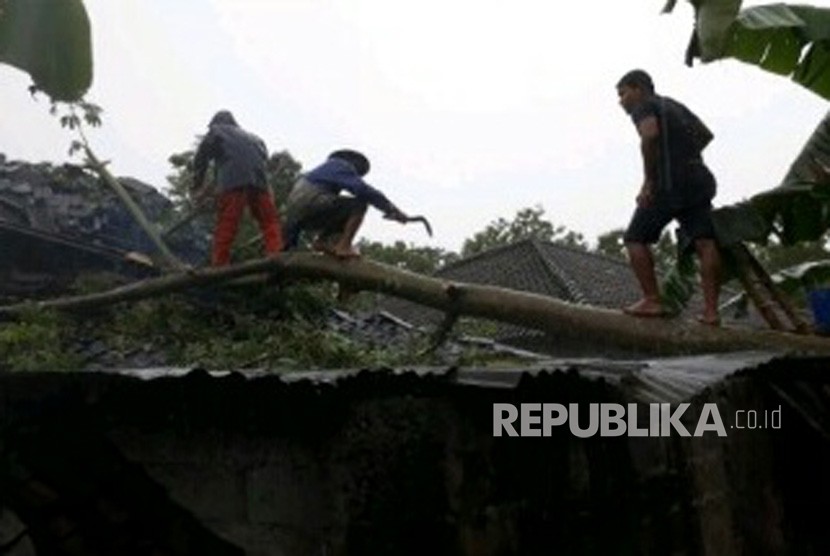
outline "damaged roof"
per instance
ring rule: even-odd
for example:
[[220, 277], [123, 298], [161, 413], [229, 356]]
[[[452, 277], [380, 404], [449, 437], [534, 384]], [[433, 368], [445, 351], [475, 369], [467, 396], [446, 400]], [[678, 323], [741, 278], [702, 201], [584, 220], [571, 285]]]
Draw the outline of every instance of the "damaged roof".
[[[0, 153], [0, 240], [8, 249], [1, 268], [0, 295], [29, 295], [44, 291], [53, 292], [66, 284], [81, 270], [107, 270], [135, 278], [148, 275], [146, 265], [138, 264], [130, 254], [156, 252], [152, 242], [111, 189], [83, 167], [67, 164], [56, 166], [47, 163], [35, 164], [8, 160]], [[151, 186], [131, 178], [118, 178], [151, 221], [163, 223], [173, 214], [173, 203]], [[201, 263], [206, 256], [210, 239], [210, 230], [195, 220], [169, 240], [170, 247], [181, 259], [193, 263]]]
[[[639, 298], [639, 288], [627, 263], [622, 260], [564, 245], [530, 239], [495, 248], [446, 266], [435, 273], [434, 277], [476, 284], [485, 284], [545, 295], [573, 303], [591, 305], [608, 308], [618, 308], [634, 302]], [[497, 341], [530, 349], [549, 351], [561, 350], [563, 346], [556, 346], [539, 331], [502, 323], [495, 323], [492, 335]], [[444, 318], [442, 312], [399, 299], [384, 297], [379, 303], [380, 308], [405, 320], [420, 325], [436, 325]]]

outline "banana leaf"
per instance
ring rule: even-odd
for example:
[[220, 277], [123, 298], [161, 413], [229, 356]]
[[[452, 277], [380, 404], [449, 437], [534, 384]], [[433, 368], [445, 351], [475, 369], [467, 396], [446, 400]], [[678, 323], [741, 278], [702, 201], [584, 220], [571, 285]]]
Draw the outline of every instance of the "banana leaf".
[[[808, 140], [788, 170], [782, 182], [779, 186], [756, 195], [750, 199], [750, 203], [764, 221], [774, 228], [782, 243], [788, 245], [801, 241], [814, 241], [820, 238], [830, 226], [830, 112], [828, 112]], [[753, 238], [745, 237], [744, 239], [757, 241]]]
[[773, 4], [750, 8], [740, 12], [726, 39], [727, 46], [723, 55], [756, 65], [768, 71], [791, 77], [793, 81], [830, 100], [830, 9], [799, 5]]
[[[772, 275], [771, 278], [780, 291], [794, 299], [805, 299], [809, 292], [830, 285], [830, 259], [805, 263], [788, 268]], [[748, 309], [748, 295], [743, 292], [730, 298], [719, 307], [722, 312], [730, 312], [736, 317], [746, 316]]]
[[[741, 7], [741, 0], [690, 0], [694, 7], [695, 15], [695, 27], [686, 54], [686, 63], [691, 66], [693, 58], [699, 58], [706, 63], [723, 57], [730, 39], [730, 31]], [[677, 0], [668, 0], [661, 13], [670, 13], [676, 5]]]
[[[708, 62], [725, 58], [734, 58], [777, 74], [788, 76], [794, 81], [826, 99], [830, 99], [830, 8], [778, 3], [751, 7], [740, 11], [741, 0], [695, 0], [695, 27], [685, 60], [690, 66], [695, 58]], [[676, 2], [670, 1], [663, 10], [670, 12]]]
[[28, 73], [34, 82], [33, 89], [43, 91], [56, 101], [74, 102], [81, 99], [91, 85], [92, 77], [92, 57], [89, 18], [81, 0], [0, 0], [0, 63], [8, 64]]
[[678, 251], [678, 258], [676, 264], [661, 281], [660, 286], [661, 305], [671, 315], [679, 315], [688, 304], [695, 291], [696, 283], [696, 267], [692, 251], [687, 249]]

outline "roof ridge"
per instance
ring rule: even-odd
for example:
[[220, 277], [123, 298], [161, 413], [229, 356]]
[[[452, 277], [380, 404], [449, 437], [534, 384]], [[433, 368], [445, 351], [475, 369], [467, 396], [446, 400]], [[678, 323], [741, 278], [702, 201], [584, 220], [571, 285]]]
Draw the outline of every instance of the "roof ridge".
[[437, 276], [445, 270], [458, 268], [469, 263], [492, 257], [500, 253], [509, 249], [512, 249], [524, 243], [531, 243], [536, 240], [530, 238], [526, 238], [515, 242], [497, 246], [474, 254], [468, 257], [462, 258], [454, 262], [444, 266], [433, 274], [433, 275]]
[[586, 248], [581, 248], [565, 244], [539, 240], [534, 240], [536, 241], [562, 249], [600, 259], [607, 262], [612, 262], [624, 266], [628, 266], [628, 263], [623, 259], [602, 253], [590, 250]]
[[541, 248], [543, 243], [550, 245], [557, 245], [550, 242], [545, 242], [535, 239], [531, 239], [531, 244], [534, 250], [543, 262], [543, 266], [550, 277], [561, 286], [573, 302], [584, 304], [587, 302], [587, 297], [584, 291], [568, 276], [564, 270], [544, 256]]

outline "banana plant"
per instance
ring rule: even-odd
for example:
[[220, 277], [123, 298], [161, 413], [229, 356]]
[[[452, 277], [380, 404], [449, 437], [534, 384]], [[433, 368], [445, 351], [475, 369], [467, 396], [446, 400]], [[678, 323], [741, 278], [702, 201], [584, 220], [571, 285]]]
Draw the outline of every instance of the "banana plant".
[[33, 80], [32, 91], [42, 91], [51, 97], [53, 101], [71, 102], [80, 101], [91, 85], [93, 70], [89, 19], [82, 0], [0, 0], [0, 62], [13, 66], [29, 74]]
[[[819, 124], [791, 165], [780, 185], [757, 194], [745, 201], [716, 209], [712, 215], [719, 243], [726, 248], [742, 242], [748, 242], [765, 245], [772, 234], [785, 246], [807, 241], [822, 241], [830, 225], [830, 111]], [[818, 263], [806, 263], [780, 272], [772, 276], [773, 282], [785, 293], [800, 299], [812, 289], [830, 283], [830, 262], [823, 261]], [[746, 306], [746, 295], [742, 294], [728, 302], [726, 306], [742, 308]], [[725, 277], [733, 277], [738, 269], [727, 265]]]
[[[695, 10], [695, 27], [686, 56], [686, 63], [691, 66], [695, 57], [705, 63], [725, 58], [732, 58], [754, 65], [771, 72], [789, 77], [794, 81], [826, 99], [830, 99], [830, 9], [805, 5], [789, 5], [781, 3], [756, 6], [741, 10], [741, 0], [692, 0]], [[670, 12], [676, 4], [676, 0], [669, 0], [663, 12]]]
[[[771, 279], [779, 290], [792, 298], [803, 299], [811, 292], [825, 287], [830, 281], [830, 260], [821, 260], [801, 264], [780, 271], [772, 275]], [[746, 292], [741, 292], [725, 301], [720, 308], [722, 312], [729, 312], [738, 317], [746, 316], [748, 312], [748, 297]]]
[[[695, 25], [686, 54], [686, 63], [691, 65], [693, 58], [699, 58], [705, 62], [716, 60], [724, 56], [730, 36], [730, 31], [741, 7], [741, 0], [690, 0], [694, 7], [695, 15]], [[676, 5], [677, 0], [668, 0], [662, 11], [664, 13], [670, 13]]]
[[[755, 65], [764, 70], [786, 76], [824, 98], [830, 99], [830, 9], [801, 5], [772, 4], [741, 9], [741, 0], [690, 0], [695, 9], [695, 25], [686, 55], [686, 63], [691, 66], [695, 58], [704, 63], [727, 58], [731, 58]], [[830, 226], [830, 112], [828, 112], [793, 163], [780, 185], [756, 195], [745, 201], [717, 209], [713, 215], [719, 242], [726, 247], [742, 242], [766, 243], [773, 233], [783, 245], [819, 240]], [[778, 275], [775, 280], [784, 291], [805, 290], [807, 283], [830, 280], [823, 266], [809, 266]], [[669, 295], [676, 303], [685, 304], [689, 294], [683, 288], [675, 288], [674, 295]], [[669, 13], [676, 7], [677, 0], [668, 0], [662, 12]], [[735, 269], [727, 269], [728, 275], [734, 275]]]

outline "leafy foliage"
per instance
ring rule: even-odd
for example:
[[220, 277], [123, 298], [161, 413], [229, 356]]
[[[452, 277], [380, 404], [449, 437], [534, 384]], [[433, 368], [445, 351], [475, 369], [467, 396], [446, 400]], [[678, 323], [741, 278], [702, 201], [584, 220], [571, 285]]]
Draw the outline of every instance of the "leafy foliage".
[[[86, 317], [79, 326], [64, 326], [63, 330], [72, 335], [68, 344], [99, 346], [96, 354], [89, 362], [107, 366], [123, 365], [133, 357], [148, 354], [167, 365], [195, 366], [218, 370], [250, 368], [268, 368], [274, 371], [374, 366], [394, 366], [411, 363], [428, 364], [434, 362], [430, 355], [423, 353], [425, 338], [394, 345], [358, 341], [327, 326], [326, 322], [335, 303], [332, 286], [298, 283], [288, 285], [260, 284], [219, 290], [203, 290], [184, 295], [150, 299], [130, 305], [128, 310], [113, 308]], [[96, 283], [101, 287], [106, 277], [99, 277], [84, 284]]]
[[[722, 57], [729, 44], [728, 32], [731, 28], [742, 4], [742, 0], [690, 0], [694, 7], [695, 13], [695, 29], [692, 35], [686, 54], [686, 61], [690, 64], [693, 57], [699, 57], [704, 61], [711, 61]], [[669, 0], [664, 8], [663, 13], [671, 12], [676, 4], [676, 0]]]
[[661, 303], [664, 309], [673, 314], [679, 314], [686, 307], [694, 292], [696, 275], [696, 265], [691, 251], [687, 250], [680, 254], [675, 264], [671, 266], [661, 282]]
[[27, 72], [34, 82], [32, 90], [42, 90], [56, 101], [74, 102], [80, 100], [91, 85], [92, 77], [92, 56], [89, 18], [81, 0], [3, 0], [0, 4], [0, 63], [6, 63]]
[[510, 244], [527, 239], [533, 239], [565, 245], [581, 249], [588, 249], [583, 234], [566, 229], [564, 226], [556, 226], [544, 217], [545, 210], [538, 204], [534, 207], [519, 210], [511, 221], [499, 218], [487, 225], [485, 229], [475, 234], [472, 238], [465, 241], [462, 250], [462, 256], [467, 257], [494, 248]]
[[302, 165], [286, 150], [271, 154], [267, 164], [268, 172], [268, 182], [274, 194], [276, 203], [279, 208], [283, 209], [288, 196], [294, 184], [299, 177], [302, 171]]
[[[694, 58], [707, 62], [725, 58], [734, 58], [777, 74], [788, 76], [797, 83], [825, 98], [830, 99], [830, 9], [805, 5], [769, 4], [740, 10], [741, 0], [695, 0], [695, 27], [686, 57], [687, 64], [691, 65]], [[671, 11], [675, 3], [670, 1], [663, 11]]]
[[748, 241], [763, 245], [767, 244], [771, 235], [781, 246], [790, 246], [800, 242], [819, 242], [830, 227], [830, 113], [827, 114], [816, 129], [790, 168], [781, 185], [758, 194], [746, 201], [718, 209], [712, 213], [719, 241], [725, 245]]
[[364, 256], [376, 261], [421, 274], [432, 274], [444, 266], [460, 259], [457, 253], [440, 248], [421, 246], [398, 241], [391, 245], [387, 245], [380, 242], [375, 242], [362, 238], [356, 243], [359, 249]]
[[830, 259], [830, 251], [828, 251], [828, 242], [830, 242], [830, 232], [825, 232], [819, 240], [801, 242], [786, 246], [778, 241], [772, 241], [764, 245], [751, 245], [750, 250], [765, 268], [774, 273], [801, 266], [808, 263]]
[[722, 54], [760, 67], [768, 71], [791, 77], [794, 81], [825, 98], [830, 99], [830, 24], [830, 9], [807, 6], [789, 6], [782, 3], [749, 8], [741, 12], [730, 29], [727, 38], [727, 47]]
[[25, 315], [17, 322], [0, 324], [0, 360], [5, 369], [13, 371], [34, 371], [38, 370], [61, 371], [76, 370], [80, 368], [81, 358], [69, 348], [68, 333], [71, 328], [65, 320], [56, 313], [36, 310], [33, 308], [31, 312]]
[[[666, 275], [675, 267], [677, 256], [677, 244], [672, 234], [669, 230], [665, 230], [656, 244], [652, 248], [655, 264], [655, 269], [658, 275]], [[624, 229], [614, 229], [599, 236], [595, 252], [615, 258], [627, 258], [623, 237], [624, 233]]]

